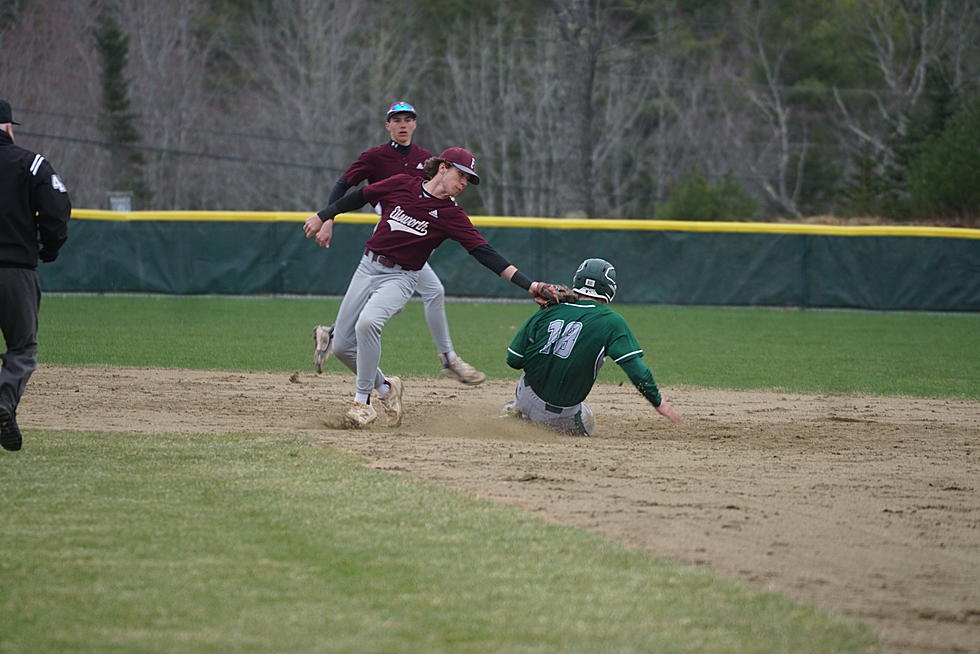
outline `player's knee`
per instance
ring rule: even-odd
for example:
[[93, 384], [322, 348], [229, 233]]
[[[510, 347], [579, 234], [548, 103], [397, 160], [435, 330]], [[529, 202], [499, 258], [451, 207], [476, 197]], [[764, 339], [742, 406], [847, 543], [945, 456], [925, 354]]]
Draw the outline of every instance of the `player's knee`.
[[436, 282], [436, 283], [422, 287], [417, 288], [417, 290], [422, 299], [425, 303], [429, 303], [444, 300], [444, 287], [441, 282]]
[[37, 343], [30, 343], [24, 346], [14, 347], [10, 347], [6, 353], [2, 358], [4, 368], [9, 368], [11, 372], [18, 371], [18, 374], [31, 373], [35, 371], [37, 367]]
[[334, 350], [334, 357], [339, 361], [347, 368], [356, 374], [357, 370], [356, 349], [352, 350]]
[[330, 345], [331, 350], [335, 354], [338, 352], [347, 351], [356, 347], [356, 342], [352, 339], [348, 339], [345, 334], [341, 330], [335, 329], [332, 338]]
[[385, 322], [383, 318], [378, 317], [361, 315], [358, 319], [355, 325], [355, 330], [358, 340], [375, 335], [380, 335]]
[[346, 339], [335, 334], [330, 347], [332, 355], [342, 362], [346, 365], [348, 362], [356, 360], [356, 341]]

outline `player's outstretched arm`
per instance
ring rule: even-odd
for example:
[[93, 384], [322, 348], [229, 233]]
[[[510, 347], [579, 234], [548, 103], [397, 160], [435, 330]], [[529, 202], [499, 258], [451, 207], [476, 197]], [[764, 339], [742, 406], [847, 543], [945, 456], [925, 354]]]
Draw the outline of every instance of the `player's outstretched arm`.
[[639, 356], [620, 363], [620, 364], [636, 388], [655, 407], [659, 414], [674, 422], [682, 421], [682, 415], [668, 403], [666, 399], [662, 396], [650, 370]]
[[537, 297], [537, 290], [543, 282], [532, 281], [498, 253], [489, 246], [482, 246], [469, 253], [482, 264], [494, 271], [503, 279], [511, 282], [525, 290], [533, 297]]
[[553, 286], [537, 281], [533, 281], [521, 272], [490, 245], [486, 244], [470, 250], [469, 254], [486, 267], [505, 280], [509, 281], [526, 291], [538, 302], [542, 304], [542, 288], [553, 288]]

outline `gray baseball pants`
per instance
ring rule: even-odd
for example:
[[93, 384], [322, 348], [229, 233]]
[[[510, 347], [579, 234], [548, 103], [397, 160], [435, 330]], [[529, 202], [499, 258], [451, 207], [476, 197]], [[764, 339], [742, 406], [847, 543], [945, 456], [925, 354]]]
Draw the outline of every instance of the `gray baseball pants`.
[[[439, 354], [448, 353], [454, 351], [445, 310], [444, 289], [442, 282], [428, 263], [421, 268], [416, 291], [423, 301], [424, 309], [424, 316], [430, 332]], [[380, 204], [376, 204], [374, 208], [375, 213], [380, 216], [381, 212]]]
[[594, 434], [596, 423], [593, 410], [584, 402], [568, 407], [563, 407], [550, 404], [541, 399], [525, 381], [523, 372], [517, 383], [514, 401], [504, 407], [514, 409], [521, 417], [548, 428], [568, 434], [590, 436]]
[[442, 282], [427, 262], [421, 270], [416, 291], [420, 296], [424, 304], [424, 315], [430, 332], [439, 354], [453, 351], [453, 344], [449, 332], [449, 328], [445, 310], [444, 288]]
[[6, 344], [6, 350], [2, 357], [2, 367], [0, 371], [0, 406], [15, 412], [32, 374], [36, 368], [38, 316], [41, 294], [36, 271], [28, 269], [0, 267], [0, 331]]
[[379, 367], [381, 355], [381, 332], [386, 322], [402, 310], [415, 291], [421, 271], [408, 271], [399, 266], [388, 267], [363, 256], [350, 282], [341, 304], [336, 321], [332, 346], [334, 355], [357, 376], [356, 392], [370, 394], [372, 390], [382, 388], [385, 378]]

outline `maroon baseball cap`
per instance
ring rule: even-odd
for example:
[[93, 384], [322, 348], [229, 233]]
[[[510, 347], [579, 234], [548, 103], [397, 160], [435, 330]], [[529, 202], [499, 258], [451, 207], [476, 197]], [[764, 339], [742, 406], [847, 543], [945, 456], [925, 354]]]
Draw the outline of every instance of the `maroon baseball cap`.
[[476, 165], [476, 161], [471, 152], [461, 147], [453, 147], [447, 149], [440, 154], [439, 158], [447, 161], [460, 170], [468, 174], [470, 178], [470, 183], [477, 185], [480, 183], [480, 179], [475, 171]]

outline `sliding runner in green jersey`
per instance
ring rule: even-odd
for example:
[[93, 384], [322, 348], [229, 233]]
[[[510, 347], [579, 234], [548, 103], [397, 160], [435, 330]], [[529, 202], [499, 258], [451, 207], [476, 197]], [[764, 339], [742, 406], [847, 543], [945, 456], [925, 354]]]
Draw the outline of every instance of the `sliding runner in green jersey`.
[[572, 289], [578, 298], [576, 302], [560, 303], [540, 310], [527, 320], [516, 335], [508, 349], [507, 363], [511, 367], [523, 371], [516, 388], [515, 399], [504, 407], [506, 414], [517, 416], [556, 430], [576, 435], [592, 435], [595, 430], [595, 419], [592, 409], [582, 401], [588, 396], [607, 356], [622, 367], [638, 390], [647, 398], [660, 414], [675, 422], [683, 418], [661, 395], [651, 372], [642, 359], [643, 351], [625, 320], [606, 306], [614, 297], [617, 286], [614, 266], [602, 259], [592, 258], [581, 263], [573, 278]]

